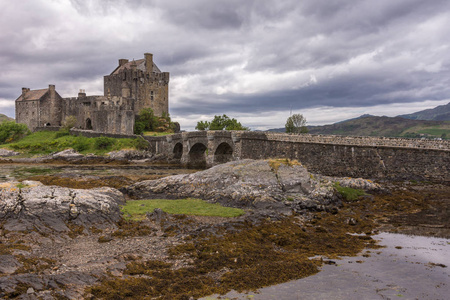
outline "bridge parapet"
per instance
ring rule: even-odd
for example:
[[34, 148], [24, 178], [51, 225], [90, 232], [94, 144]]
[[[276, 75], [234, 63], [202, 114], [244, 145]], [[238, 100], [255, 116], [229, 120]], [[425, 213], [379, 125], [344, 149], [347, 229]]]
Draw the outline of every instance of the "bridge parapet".
[[342, 136], [332, 135], [321, 135], [301, 134], [301, 135], [277, 133], [264, 133], [269, 140], [274, 140], [288, 142], [314, 143], [321, 144], [349, 145], [350, 146], [369, 146], [378, 147], [378, 146], [410, 148], [429, 149], [450, 150], [450, 140], [439, 140], [417, 139], [383, 137]]

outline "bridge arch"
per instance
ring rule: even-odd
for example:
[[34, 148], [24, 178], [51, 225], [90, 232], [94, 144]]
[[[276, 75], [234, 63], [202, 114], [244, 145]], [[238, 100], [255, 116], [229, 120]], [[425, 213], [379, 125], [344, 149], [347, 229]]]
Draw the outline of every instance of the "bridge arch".
[[176, 144], [173, 149], [173, 158], [176, 159], [180, 159], [182, 158], [183, 150], [183, 144], [180, 142], [176, 143]]
[[189, 153], [189, 162], [188, 166], [190, 167], [201, 168], [205, 168], [207, 164], [206, 163], [206, 152], [207, 148], [203, 143], [197, 142], [199, 143], [196, 143], [190, 148]]
[[233, 148], [227, 142], [223, 142], [218, 145], [214, 154], [214, 163], [225, 163], [231, 161], [233, 158]]

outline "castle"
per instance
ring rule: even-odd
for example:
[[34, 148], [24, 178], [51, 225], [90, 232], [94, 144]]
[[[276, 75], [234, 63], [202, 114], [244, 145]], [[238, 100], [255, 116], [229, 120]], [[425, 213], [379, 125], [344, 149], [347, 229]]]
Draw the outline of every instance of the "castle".
[[157, 116], [168, 114], [168, 93], [169, 73], [160, 71], [153, 61], [153, 55], [145, 52], [144, 59], [130, 61], [126, 59], [119, 59], [119, 63], [115, 70], [109, 75], [104, 76], [104, 96], [86, 96], [85, 90], [80, 90], [78, 97], [62, 98], [57, 92], [54, 85], [49, 85], [48, 89], [31, 90], [27, 88], [22, 88], [22, 93], [15, 101], [16, 122], [25, 124], [33, 131], [40, 127], [50, 126], [55, 127], [61, 126], [65, 119], [73, 115], [76, 119], [75, 128], [95, 131], [96, 132], [118, 134], [133, 134], [135, 118], [143, 108], [151, 108]]

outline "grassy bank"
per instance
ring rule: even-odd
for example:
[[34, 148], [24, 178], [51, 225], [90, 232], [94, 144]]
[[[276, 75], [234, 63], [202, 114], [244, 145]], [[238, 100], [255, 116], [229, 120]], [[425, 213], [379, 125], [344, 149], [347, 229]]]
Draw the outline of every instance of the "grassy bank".
[[81, 136], [71, 136], [68, 132], [60, 131], [61, 132], [39, 131], [26, 136], [19, 141], [0, 145], [0, 148], [5, 148], [17, 151], [24, 154], [24, 156], [31, 155], [43, 155], [71, 148], [83, 154], [93, 153], [99, 156], [111, 151], [125, 149], [144, 149], [148, 144], [144, 139], [135, 139], [115, 138], [103, 137], [89, 138]]
[[146, 213], [150, 213], [154, 211], [155, 208], [159, 208], [167, 213], [174, 214], [182, 214], [193, 215], [208, 216], [231, 217], [236, 217], [244, 214], [243, 210], [236, 208], [224, 207], [218, 204], [212, 204], [199, 199], [188, 198], [188, 199], [169, 200], [163, 199], [139, 200], [127, 201], [126, 205], [122, 208], [124, 215], [127, 219], [137, 220], [141, 220], [145, 218]]

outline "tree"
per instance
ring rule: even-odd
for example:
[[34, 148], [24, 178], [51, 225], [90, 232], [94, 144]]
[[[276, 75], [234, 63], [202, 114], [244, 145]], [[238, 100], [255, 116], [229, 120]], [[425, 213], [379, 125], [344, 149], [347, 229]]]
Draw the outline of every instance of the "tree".
[[293, 114], [292, 116], [288, 117], [288, 118], [285, 125], [286, 133], [293, 133], [298, 134], [305, 133], [309, 132], [306, 126], [306, 118], [301, 114]]
[[225, 115], [219, 116], [215, 115], [213, 120], [211, 122], [205, 121], [199, 121], [196, 126], [195, 129], [200, 130], [249, 130], [249, 128], [244, 126], [234, 118], [230, 119], [229, 117], [224, 114]]
[[68, 131], [73, 127], [76, 125], [77, 120], [75, 116], [73, 115], [69, 115], [71, 116], [66, 116], [63, 122], [62, 127], [64, 130]]
[[194, 128], [197, 130], [208, 130], [208, 129], [210, 126], [210, 122], [206, 121], [200, 121], [196, 124], [198, 125]]

